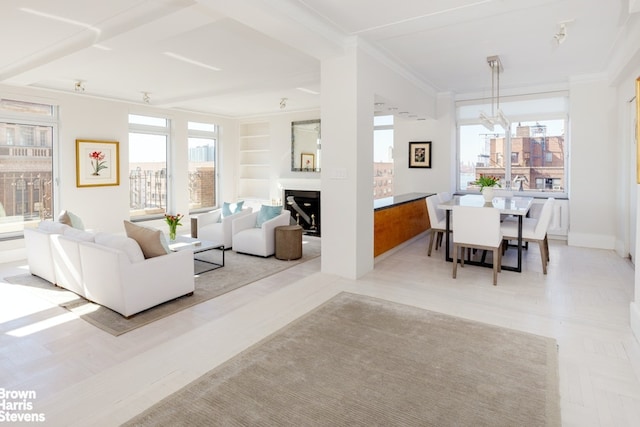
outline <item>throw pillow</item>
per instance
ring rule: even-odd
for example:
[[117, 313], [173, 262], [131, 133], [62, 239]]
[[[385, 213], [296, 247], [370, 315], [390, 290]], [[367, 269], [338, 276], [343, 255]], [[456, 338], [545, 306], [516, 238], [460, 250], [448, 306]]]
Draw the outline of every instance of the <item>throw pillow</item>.
[[272, 206], [262, 205], [260, 210], [258, 213], [256, 221], [256, 228], [262, 228], [263, 223], [276, 217], [281, 214], [283, 206]]
[[135, 240], [141, 248], [145, 258], [150, 258], [167, 254], [170, 252], [163, 234], [160, 230], [137, 225], [128, 221], [124, 220], [124, 225], [127, 236]]
[[234, 203], [224, 202], [222, 208], [222, 217], [226, 217], [231, 215], [242, 211], [242, 209], [244, 201], [239, 201], [241, 202]]
[[77, 229], [84, 230], [84, 225], [82, 221], [78, 216], [67, 210], [63, 210], [59, 215], [58, 222], [65, 224]]

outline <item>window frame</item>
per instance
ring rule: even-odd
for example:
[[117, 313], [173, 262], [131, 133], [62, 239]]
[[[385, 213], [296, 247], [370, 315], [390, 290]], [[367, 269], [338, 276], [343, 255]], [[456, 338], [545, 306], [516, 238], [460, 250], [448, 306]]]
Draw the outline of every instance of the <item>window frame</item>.
[[[516, 114], [505, 113], [511, 122], [509, 131], [505, 133], [506, 157], [511, 158], [512, 153], [511, 132], [512, 123], [530, 122], [554, 120], [561, 120], [564, 124], [564, 138], [563, 142], [565, 149], [563, 162], [564, 174], [563, 178], [565, 186], [563, 191], [543, 190], [532, 189], [520, 192], [513, 188], [514, 195], [541, 198], [553, 197], [560, 199], [569, 197], [570, 189], [569, 177], [570, 173], [569, 167], [570, 163], [570, 142], [568, 102], [569, 94], [565, 91], [560, 92], [553, 92], [542, 95], [528, 95], [505, 97], [508, 101], [516, 104], [520, 101], [543, 101], [547, 99], [563, 98], [565, 102], [565, 107], [563, 111], [535, 112], [528, 112], [520, 111]], [[456, 104], [456, 155], [455, 176], [456, 192], [462, 194], [472, 194], [478, 192], [467, 189], [462, 189], [460, 180], [461, 142], [461, 126], [483, 125], [479, 118], [460, 118], [459, 107], [477, 107], [481, 112], [487, 104], [487, 100], [458, 100]], [[511, 181], [511, 162], [505, 162], [504, 168], [506, 177]]]
[[[59, 150], [59, 106], [37, 100], [32, 100], [27, 98], [15, 99], [2, 98], [1, 101], [6, 101], [44, 105], [50, 108], [51, 114], [47, 115], [34, 113], [23, 113], [0, 108], [0, 122], [20, 125], [52, 127], [51, 151], [51, 218], [54, 218], [58, 209], [59, 199], [59, 159], [60, 155]], [[21, 230], [4, 232], [0, 232], [0, 241], [5, 241], [18, 239], [22, 239], [24, 235], [24, 228], [28, 223], [37, 225], [42, 219], [27, 222], [23, 217]], [[17, 135], [14, 135], [12, 145], [16, 146]], [[33, 142], [40, 141], [37, 135], [34, 135]], [[40, 146], [31, 144], [24, 147], [35, 147]]]
[[[187, 145], [186, 149], [189, 150], [189, 141], [191, 138], [210, 139], [214, 141], [214, 181], [214, 193], [215, 201], [214, 206], [201, 207], [196, 209], [191, 209], [189, 206], [189, 214], [194, 214], [206, 212], [220, 208], [219, 191], [220, 186], [219, 182], [220, 178], [219, 171], [219, 149], [220, 145], [219, 134], [219, 125], [215, 123], [209, 123], [193, 120], [187, 120]], [[190, 129], [190, 123], [210, 125], [214, 126], [215, 131], [210, 131], [198, 129]], [[188, 153], [187, 156], [188, 167], [190, 162]]]
[[[165, 190], [166, 198], [164, 207], [165, 211], [161, 213], [156, 213], [131, 216], [132, 209], [129, 205], [129, 211], [130, 221], [134, 222], [138, 222], [162, 219], [167, 211], [171, 209], [174, 197], [174, 190], [172, 170], [173, 159], [172, 158], [172, 149], [173, 133], [172, 129], [173, 123], [171, 118], [150, 114], [129, 113], [127, 117], [129, 145], [127, 171], [129, 190], [129, 198], [131, 195], [131, 160], [130, 156], [131, 150], [131, 133], [154, 135], [164, 136], [166, 139], [165, 149], [166, 169], [166, 186]], [[146, 117], [157, 119], [161, 119], [165, 121], [165, 126], [160, 126], [147, 124], [131, 123], [131, 116]]]

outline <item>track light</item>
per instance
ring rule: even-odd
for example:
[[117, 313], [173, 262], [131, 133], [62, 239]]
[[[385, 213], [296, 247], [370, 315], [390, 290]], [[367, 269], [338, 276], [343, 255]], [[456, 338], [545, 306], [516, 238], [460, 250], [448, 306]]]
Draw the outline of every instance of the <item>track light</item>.
[[561, 22], [558, 23], [559, 27], [558, 33], [554, 34], [554, 39], [558, 45], [562, 44], [566, 39], [567, 35], [567, 24], [574, 22], [574, 20], [573, 19]]
[[287, 102], [288, 98], [281, 98], [280, 103], [280, 109], [285, 109], [287, 105]]
[[144, 103], [149, 104], [150, 102], [150, 97], [148, 92], [142, 92], [142, 100]]
[[84, 92], [85, 90], [84, 84], [83, 81], [79, 80], [75, 82], [74, 89], [77, 92]]

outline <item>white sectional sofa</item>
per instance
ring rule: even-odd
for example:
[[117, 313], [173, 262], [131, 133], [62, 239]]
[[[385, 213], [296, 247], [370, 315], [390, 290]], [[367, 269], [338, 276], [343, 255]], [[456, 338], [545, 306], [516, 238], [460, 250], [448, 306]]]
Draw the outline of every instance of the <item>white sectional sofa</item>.
[[195, 287], [193, 254], [189, 251], [172, 252], [161, 256], [145, 259], [141, 249], [136, 241], [124, 235], [105, 233], [92, 233], [76, 229], [64, 224], [51, 221], [43, 221], [39, 229], [25, 229], [24, 235], [30, 272], [56, 285], [72, 291], [88, 300], [99, 304], [128, 317], [164, 302], [193, 293]]

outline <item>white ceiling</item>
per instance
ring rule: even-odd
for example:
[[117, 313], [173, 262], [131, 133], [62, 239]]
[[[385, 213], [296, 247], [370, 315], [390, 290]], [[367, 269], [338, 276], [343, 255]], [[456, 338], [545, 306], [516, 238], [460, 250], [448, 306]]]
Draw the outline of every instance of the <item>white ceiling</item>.
[[[70, 92], [74, 92], [75, 81], [82, 81], [86, 91], [82, 94], [142, 103], [142, 92], [148, 92], [151, 105], [237, 117], [280, 112], [280, 98], [287, 98], [287, 111], [319, 108], [320, 96], [297, 89], [320, 92], [320, 60], [340, 52], [355, 35], [406, 69], [412, 76], [437, 90], [464, 94], [491, 90], [491, 72], [485, 58], [499, 54], [504, 67], [500, 83], [502, 89], [564, 84], [573, 76], [604, 73], [629, 15], [629, 0], [398, 0], [394, 2], [373, 0], [2, 0], [0, 7], [0, 83]], [[566, 39], [559, 45], [554, 38], [562, 22], [566, 22]]]

